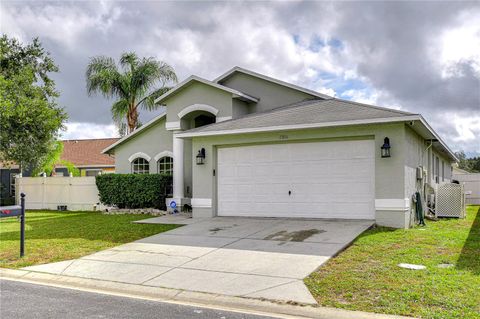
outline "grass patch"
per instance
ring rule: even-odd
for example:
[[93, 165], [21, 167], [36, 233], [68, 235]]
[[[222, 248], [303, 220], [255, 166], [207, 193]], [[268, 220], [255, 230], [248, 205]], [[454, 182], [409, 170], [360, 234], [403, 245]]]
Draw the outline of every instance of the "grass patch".
[[144, 215], [105, 215], [94, 212], [67, 212], [45, 211], [27, 211], [26, 216], [25, 236], [26, 240], [24, 259], [19, 257], [19, 248], [20, 224], [17, 218], [1, 218], [0, 223], [0, 267], [9, 268], [17, 268], [77, 258], [102, 250], [176, 228], [179, 225], [147, 224], [134, 224], [133, 221], [152, 217]]
[[[320, 305], [355, 310], [430, 318], [480, 318], [480, 206], [467, 206], [467, 219], [443, 219], [437, 222], [429, 221], [426, 227], [404, 230], [379, 227], [366, 231], [350, 247], [304, 280], [306, 284]], [[399, 268], [398, 263], [423, 264], [428, 270], [411, 270]], [[444, 269], [436, 267], [442, 263], [452, 263], [455, 267]]]

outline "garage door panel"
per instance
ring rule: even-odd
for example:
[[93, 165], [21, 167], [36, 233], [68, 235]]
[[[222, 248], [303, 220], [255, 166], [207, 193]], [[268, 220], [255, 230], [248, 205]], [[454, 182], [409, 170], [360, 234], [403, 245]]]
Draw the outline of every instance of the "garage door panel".
[[218, 161], [218, 215], [223, 216], [299, 217], [318, 218], [363, 218], [374, 219], [374, 141], [354, 141], [280, 144], [237, 147], [230, 149], [219, 148]]
[[236, 176], [239, 177], [252, 177], [254, 174], [254, 170], [253, 172], [254, 167], [251, 165], [238, 165], [236, 169]]
[[279, 145], [272, 145], [274, 146], [270, 148], [270, 161], [268, 162], [290, 162], [291, 158], [290, 157], [291, 153], [290, 153], [289, 149], [282, 144], [277, 144]]

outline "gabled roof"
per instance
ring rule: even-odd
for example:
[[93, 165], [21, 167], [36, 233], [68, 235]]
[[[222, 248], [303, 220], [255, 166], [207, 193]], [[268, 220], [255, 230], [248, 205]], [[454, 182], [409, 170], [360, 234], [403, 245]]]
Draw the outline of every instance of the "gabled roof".
[[236, 66], [220, 76], [213, 81], [219, 83], [227, 79], [237, 72], [243, 73], [248, 75], [262, 79], [266, 81], [274, 83], [283, 86], [305, 93], [310, 94], [310, 95], [324, 99], [332, 99], [332, 97], [312, 90], [308, 89], [286, 82], [264, 75], [256, 72]]
[[146, 123], [131, 133], [119, 139], [114, 143], [103, 149], [101, 153], [105, 154], [112, 150], [112, 149], [130, 139], [149, 127], [150, 126], [166, 117], [166, 111], [163, 111], [162, 113]]
[[231, 93], [234, 97], [250, 102], [258, 102], [258, 99], [257, 99], [237, 90], [233, 89], [211, 81], [202, 78], [194, 75], [192, 75], [185, 80], [181, 82], [174, 87], [170, 90], [155, 100], [155, 103], [160, 103], [169, 97], [175, 94], [179, 91], [191, 84], [191, 83], [196, 81], [215, 88]]
[[217, 135], [221, 132], [231, 132], [237, 130], [242, 131], [255, 130], [259, 131], [268, 130], [276, 130], [302, 128], [309, 126], [315, 127], [338, 122], [370, 121], [381, 119], [385, 121], [415, 115], [416, 114], [390, 109], [384, 108], [333, 98], [328, 100], [309, 100], [277, 108], [264, 112], [250, 114], [240, 118], [226, 121], [205, 126], [193, 129], [177, 135], [186, 137], [193, 136]]
[[93, 166], [114, 166], [115, 162], [114, 158], [105, 154], [102, 154], [102, 150], [119, 140], [119, 138], [105, 138], [101, 139], [89, 139], [67, 140], [63, 140], [63, 152], [60, 159], [68, 161], [78, 167]]
[[[204, 136], [226, 135], [282, 131], [315, 128], [334, 127], [352, 125], [402, 122], [413, 123], [412, 128], [422, 137], [438, 144], [453, 161], [458, 161], [454, 153], [430, 126], [422, 116], [418, 114], [380, 107], [334, 98], [327, 100], [309, 100], [277, 108], [264, 112], [250, 114], [240, 118], [212, 124], [175, 134], [176, 136], [186, 138]], [[416, 120], [419, 124], [415, 125]]]

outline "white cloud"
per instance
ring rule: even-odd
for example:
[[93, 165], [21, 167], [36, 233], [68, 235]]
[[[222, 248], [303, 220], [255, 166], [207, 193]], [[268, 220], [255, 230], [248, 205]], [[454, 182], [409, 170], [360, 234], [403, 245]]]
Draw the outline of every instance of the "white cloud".
[[341, 94], [343, 98], [344, 97], [356, 102], [368, 104], [376, 104], [378, 99], [378, 93], [365, 89], [357, 90], [351, 89], [346, 91], [345, 91]]
[[337, 95], [336, 91], [334, 89], [326, 87], [320, 87], [315, 90], [321, 93], [325, 94], [332, 97], [336, 97]]
[[480, 14], [480, 10], [474, 10], [462, 12], [458, 17], [458, 26], [444, 31], [437, 40], [436, 50], [433, 50], [433, 54], [439, 54], [438, 61], [442, 69], [442, 77], [458, 76], [463, 74], [457, 74], [456, 64], [467, 61], [469, 61], [480, 77], [480, 25], [479, 20]]
[[471, 142], [476, 141], [476, 145], [477, 149], [476, 151], [480, 152], [480, 142], [477, 138], [480, 134], [480, 116], [476, 115], [466, 117], [455, 114], [450, 114], [453, 115], [453, 121], [455, 124], [456, 131], [458, 135], [452, 138], [453, 141], [458, 142]]
[[[84, 87], [84, 70], [89, 56], [103, 54], [117, 58], [124, 51], [136, 51], [139, 55], [154, 56], [173, 65], [181, 79], [193, 74], [211, 79], [237, 65], [331, 95], [335, 94], [356, 101], [422, 113], [449, 143], [466, 149], [478, 149], [479, 131], [474, 128], [480, 115], [480, 27], [478, 23], [479, 7], [465, 3], [412, 3], [288, 2], [270, 3], [248, 2], [97, 2], [81, 2], [15, 3], [1, 4], [0, 17], [2, 32], [27, 40], [38, 35], [59, 62], [62, 73], [58, 75], [57, 84], [62, 90], [61, 105], [65, 105], [72, 121], [66, 134], [74, 138], [92, 136], [111, 136], [116, 134], [108, 109], [111, 100], [87, 98]], [[367, 89], [354, 89], [342, 84], [350, 82], [363, 83]], [[328, 45], [330, 40], [340, 41], [342, 45]], [[477, 77], [470, 75], [469, 65], [475, 70]]]
[[67, 130], [62, 134], [61, 139], [90, 139], [101, 138], [118, 137], [118, 131], [115, 125], [111, 124], [106, 125], [98, 124], [86, 123], [78, 122], [66, 123]]
[[[2, 25], [2, 32], [13, 35], [24, 41], [30, 40], [32, 30], [36, 35], [40, 35], [44, 39], [50, 39], [61, 45], [71, 50], [82, 50], [82, 46], [78, 46], [78, 38], [93, 29], [97, 32], [105, 33], [112, 26], [122, 13], [122, 9], [109, 2], [101, 1], [90, 6], [86, 3], [71, 3], [68, 5], [59, 5], [55, 3], [29, 5], [11, 6], [2, 5], [0, 12], [0, 20], [3, 21]], [[86, 5], [79, 10], [79, 5]]]

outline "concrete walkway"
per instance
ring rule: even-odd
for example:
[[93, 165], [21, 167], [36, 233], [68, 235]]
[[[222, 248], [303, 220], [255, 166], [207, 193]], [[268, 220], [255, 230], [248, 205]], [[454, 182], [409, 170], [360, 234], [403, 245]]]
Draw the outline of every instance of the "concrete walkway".
[[[304, 304], [314, 304], [315, 301], [303, 283], [303, 279], [344, 248], [361, 233], [372, 225], [372, 221], [334, 220], [304, 220], [237, 218], [214, 218], [202, 220], [183, 219], [188, 225], [134, 242], [96, 253], [79, 259], [24, 268], [27, 270], [61, 275], [103, 280], [154, 287], [160, 287], [225, 295], [268, 299], [279, 301], [292, 301]], [[167, 223], [178, 222], [170, 216], [154, 218], [156, 222]]]

